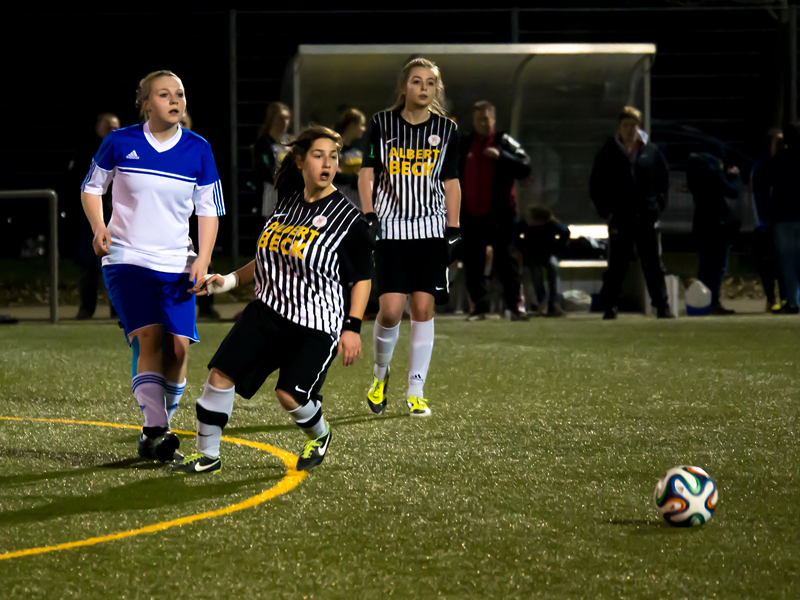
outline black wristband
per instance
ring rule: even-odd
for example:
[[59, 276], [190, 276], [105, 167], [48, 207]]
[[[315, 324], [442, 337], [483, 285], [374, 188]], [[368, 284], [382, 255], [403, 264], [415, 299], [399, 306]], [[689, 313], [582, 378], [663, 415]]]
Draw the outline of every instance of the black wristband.
[[361, 330], [362, 320], [351, 316], [348, 316], [344, 321], [342, 331], [350, 331], [360, 335]]

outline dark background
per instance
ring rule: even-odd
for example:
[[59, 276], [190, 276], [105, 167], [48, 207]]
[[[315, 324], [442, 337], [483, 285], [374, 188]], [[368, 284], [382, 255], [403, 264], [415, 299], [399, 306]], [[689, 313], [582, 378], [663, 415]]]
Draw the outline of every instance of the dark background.
[[[604, 2], [541, 2], [514, 9], [512, 4], [492, 3], [491, 8], [474, 10], [429, 8], [400, 10], [255, 11], [243, 5], [237, 7], [236, 23], [239, 165], [240, 208], [244, 224], [259, 201], [247, 187], [249, 151], [268, 102], [281, 99], [281, 85], [287, 65], [299, 44], [360, 43], [465, 43], [642, 42], [658, 44], [652, 76], [653, 139], [663, 148], [673, 168], [680, 168], [691, 147], [684, 132], [693, 130], [722, 138], [735, 152], [743, 168], [761, 149], [762, 137], [767, 128], [781, 124], [789, 114], [789, 28], [785, 3], [770, 0], [747, 2]], [[212, 143], [229, 206], [231, 189], [229, 63], [230, 11], [137, 12], [120, 10], [5, 13], [2, 49], [5, 77], [0, 102], [5, 120], [0, 148], [0, 189], [56, 188], [61, 208], [60, 239], [61, 255], [72, 256], [80, 208], [78, 187], [89, 165], [85, 154], [100, 141], [92, 133], [97, 113], [109, 111], [120, 116], [123, 126], [139, 121], [133, 98], [139, 78], [156, 69], [171, 69], [183, 79], [195, 131]], [[0, 204], [0, 257], [15, 258], [26, 239], [47, 231], [47, 210], [44, 202]], [[230, 252], [230, 222], [221, 223], [220, 242], [225, 252]], [[78, 163], [70, 174], [66, 166], [78, 156]], [[666, 245], [682, 243], [666, 239]]]

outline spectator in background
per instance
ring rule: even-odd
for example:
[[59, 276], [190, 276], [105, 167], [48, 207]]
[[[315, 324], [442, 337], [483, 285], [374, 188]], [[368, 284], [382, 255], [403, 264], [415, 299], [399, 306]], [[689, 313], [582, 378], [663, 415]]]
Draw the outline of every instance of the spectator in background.
[[518, 263], [514, 255], [514, 230], [517, 213], [514, 180], [527, 178], [530, 173], [530, 160], [521, 145], [506, 133], [496, 132], [496, 109], [489, 101], [479, 101], [473, 107], [473, 132], [463, 137], [459, 144], [459, 171], [463, 193], [461, 206], [462, 258], [465, 270], [467, 290], [475, 307], [467, 319], [471, 321], [484, 319], [489, 309], [489, 296], [484, 273], [487, 246], [493, 246], [494, 268], [502, 283], [506, 308], [512, 320], [524, 318], [525, 314], [519, 310], [520, 294], [520, 276]]
[[[786, 303], [786, 296], [782, 278], [780, 274], [769, 213], [772, 191], [772, 183], [769, 179], [769, 168], [772, 160], [783, 146], [784, 142], [783, 132], [778, 128], [767, 131], [767, 151], [755, 160], [751, 173], [751, 187], [753, 194], [755, 210], [758, 224], [753, 233], [752, 241], [753, 253], [757, 268], [766, 296], [766, 310], [775, 312], [781, 309]], [[780, 301], [775, 297], [775, 283], [778, 282]]]
[[786, 304], [779, 312], [787, 314], [800, 314], [800, 134], [796, 125], [792, 124], [784, 129], [786, 148], [778, 151], [769, 168], [770, 180], [772, 184], [772, 192], [769, 210], [769, 222], [773, 229], [773, 235], [781, 273], [784, 282]]
[[741, 189], [741, 179], [738, 167], [725, 165], [726, 151], [723, 143], [715, 138], [710, 138], [703, 143], [702, 152], [690, 154], [686, 164], [687, 184], [694, 198], [695, 209], [693, 223], [693, 231], [699, 247], [699, 258], [698, 279], [708, 287], [712, 296], [711, 315], [728, 315], [735, 311], [723, 307], [720, 302], [720, 290], [723, 276], [727, 268], [730, 249], [742, 223], [727, 202], [726, 198], [737, 199]]
[[616, 319], [617, 305], [623, 282], [637, 247], [647, 287], [658, 318], [670, 318], [661, 254], [660, 226], [659, 217], [665, 207], [668, 188], [668, 170], [666, 162], [657, 147], [648, 141], [647, 134], [639, 128], [641, 121], [641, 112], [633, 107], [624, 107], [618, 116], [618, 129], [616, 135], [608, 140], [595, 159], [590, 179], [590, 196], [600, 216], [609, 222], [609, 265], [603, 276], [602, 296], [605, 308], [604, 319]]
[[[80, 270], [79, 289], [80, 304], [76, 319], [81, 320], [91, 319], [96, 311], [99, 282], [101, 270], [101, 258], [95, 255], [92, 245], [94, 234], [84, 211], [80, 209], [80, 230], [75, 258]], [[85, 171], [90, 166], [100, 141], [104, 139], [108, 134], [120, 128], [120, 120], [114, 113], [103, 113], [97, 116], [94, 132], [78, 151], [69, 166], [69, 170], [74, 176], [76, 187], [82, 183], [85, 176]], [[111, 216], [111, 187], [103, 197], [103, 212], [106, 224]], [[111, 317], [116, 316], [112, 305], [111, 309]]]
[[274, 175], [280, 163], [288, 151], [286, 144], [290, 141], [288, 134], [291, 118], [291, 112], [288, 106], [279, 102], [274, 102], [268, 105], [264, 121], [258, 133], [258, 137], [252, 146], [254, 169], [256, 175], [257, 193], [262, 199], [262, 215], [268, 217], [273, 213], [277, 197], [274, 184]]
[[[213, 295], [196, 295], [197, 317], [205, 319], [216, 320], [220, 319], [220, 314], [214, 307], [214, 300]], [[187, 109], [179, 122], [181, 128], [192, 131], [193, 120]], [[193, 215], [190, 219], [190, 235], [191, 239], [196, 241], [199, 239], [198, 232], [198, 223], [197, 216]], [[209, 270], [213, 269], [212, 263], [209, 263]]]
[[343, 145], [339, 157], [339, 169], [335, 175], [334, 184], [341, 193], [357, 207], [361, 210], [361, 203], [358, 191], [358, 174], [360, 170], [363, 156], [359, 143], [366, 130], [366, 116], [356, 108], [347, 108], [342, 114], [334, 129], [342, 137]]
[[182, 117], [179, 122], [180, 126], [184, 129], [190, 130], [191, 132], [193, 125], [193, 120], [187, 110]]
[[542, 282], [542, 271], [544, 271], [548, 282], [547, 307], [546, 315], [552, 317], [564, 315], [560, 305], [558, 262], [557, 255], [565, 249], [570, 237], [569, 228], [557, 220], [550, 209], [545, 206], [533, 206], [528, 209], [528, 219], [520, 221], [516, 228], [515, 243], [522, 256], [524, 266], [530, 269], [540, 308], [545, 298]]

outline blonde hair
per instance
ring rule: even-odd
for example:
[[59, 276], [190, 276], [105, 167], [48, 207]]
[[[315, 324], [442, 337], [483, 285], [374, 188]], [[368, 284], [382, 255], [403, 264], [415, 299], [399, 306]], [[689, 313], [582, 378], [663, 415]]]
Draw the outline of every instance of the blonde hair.
[[424, 58], [416, 58], [411, 60], [402, 68], [398, 77], [396, 92], [397, 96], [395, 103], [389, 110], [395, 110], [404, 108], [406, 103], [406, 88], [412, 69], [419, 67], [426, 68], [431, 70], [435, 73], [436, 81], [434, 95], [433, 99], [429, 107], [431, 111], [442, 116], [447, 116], [445, 94], [445, 89], [439, 68], [431, 61]]
[[637, 123], [641, 123], [641, 111], [631, 106], [624, 106], [620, 112], [618, 116], [618, 123], [620, 123], [625, 119], [634, 119]]
[[153, 82], [160, 77], [173, 77], [182, 83], [181, 79], [171, 71], [165, 70], [161, 70], [150, 73], [140, 80], [136, 93], [136, 105], [139, 110], [140, 121], [144, 122], [148, 120], [148, 116], [143, 106], [144, 102], [148, 99], [152, 89]]
[[342, 137], [336, 132], [326, 127], [318, 125], [310, 125], [293, 141], [285, 145], [290, 146], [290, 150], [285, 156], [275, 172], [275, 189], [287, 191], [291, 189], [304, 190], [304, 181], [301, 173], [296, 164], [297, 157], [304, 159], [316, 140], [323, 138], [331, 139], [340, 152], [343, 146]]

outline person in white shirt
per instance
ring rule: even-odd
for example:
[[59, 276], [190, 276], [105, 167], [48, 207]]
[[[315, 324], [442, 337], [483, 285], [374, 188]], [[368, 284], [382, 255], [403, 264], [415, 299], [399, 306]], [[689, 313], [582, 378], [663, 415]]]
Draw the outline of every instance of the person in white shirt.
[[[102, 259], [104, 281], [133, 351], [132, 389], [145, 418], [138, 450], [140, 457], [169, 461], [181, 458], [178, 439], [169, 429], [169, 422], [183, 393], [189, 344], [198, 341], [194, 297], [189, 291], [195, 281], [206, 276], [218, 229], [218, 217], [224, 214], [222, 190], [212, 152], [207, 141], [178, 125], [186, 110], [186, 97], [182, 81], [171, 71], [155, 71], [141, 80], [137, 92], [137, 103], [143, 123], [115, 131], [104, 138], [82, 186], [82, 205], [94, 232], [93, 249]], [[102, 196], [113, 180], [112, 215], [107, 228], [103, 219]], [[199, 252], [195, 252], [189, 236], [189, 218], [194, 211], [199, 217]]]

